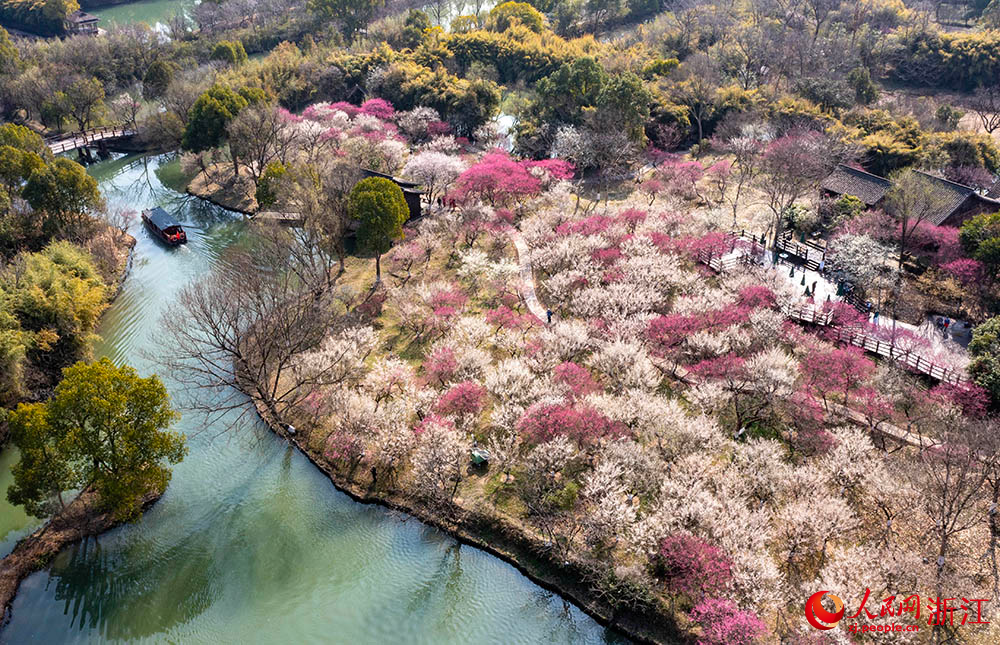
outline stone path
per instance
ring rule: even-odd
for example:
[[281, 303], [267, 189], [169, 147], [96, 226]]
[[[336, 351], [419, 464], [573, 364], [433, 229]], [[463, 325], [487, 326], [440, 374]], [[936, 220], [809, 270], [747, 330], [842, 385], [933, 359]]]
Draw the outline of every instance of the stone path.
[[544, 324], [547, 320], [546, 309], [540, 302], [536, 293], [529, 248], [520, 231], [512, 227], [506, 230], [513, 243], [517, 252], [521, 280], [520, 291], [529, 311]]

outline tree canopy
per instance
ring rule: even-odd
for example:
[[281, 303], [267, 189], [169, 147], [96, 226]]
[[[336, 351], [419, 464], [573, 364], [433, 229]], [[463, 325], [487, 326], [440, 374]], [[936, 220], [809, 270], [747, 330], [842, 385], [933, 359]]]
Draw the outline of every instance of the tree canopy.
[[190, 111], [182, 143], [183, 148], [197, 152], [219, 146], [226, 134], [226, 127], [239, 112], [248, 105], [248, 100], [228, 87], [215, 85], [198, 97]]
[[151, 490], [164, 490], [172, 474], [164, 462], [178, 464], [186, 453], [184, 436], [167, 429], [178, 416], [170, 407], [166, 389], [156, 376], [141, 378], [131, 366], [116, 367], [107, 358], [92, 364], [79, 363], [64, 370], [64, 376], [48, 403], [20, 404], [9, 418], [13, 441], [21, 453], [21, 460], [13, 469], [14, 481], [7, 494], [12, 503], [23, 505], [34, 516], [44, 516], [52, 511], [52, 499], [65, 490], [91, 488], [97, 493], [100, 505], [121, 520], [135, 520], [140, 513], [142, 497]]
[[409, 210], [402, 191], [399, 186], [387, 179], [379, 177], [369, 177], [358, 182], [352, 190], [349, 197], [349, 211], [353, 219], [357, 220], [360, 224], [357, 235], [358, 243], [362, 248], [375, 254], [377, 281], [381, 280], [380, 265], [380, 256], [390, 250], [393, 241], [402, 237], [402, 226], [409, 218]]

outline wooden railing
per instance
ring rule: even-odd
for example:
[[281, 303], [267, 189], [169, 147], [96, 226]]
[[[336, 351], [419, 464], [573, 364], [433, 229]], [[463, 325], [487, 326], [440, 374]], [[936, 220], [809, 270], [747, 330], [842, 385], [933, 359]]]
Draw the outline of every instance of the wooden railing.
[[[912, 370], [929, 376], [939, 381], [956, 385], [965, 385], [970, 382], [964, 371], [939, 364], [920, 355], [917, 350], [900, 347], [894, 341], [880, 338], [870, 331], [861, 327], [844, 327], [836, 330], [836, 340], [859, 347], [867, 351], [901, 363]], [[785, 308], [783, 312], [788, 318], [804, 323], [825, 326], [834, 326], [834, 312], [812, 303], [804, 302], [796, 302]], [[720, 273], [730, 270], [741, 263], [748, 256], [738, 256], [732, 255], [725, 257], [703, 251], [698, 256], [699, 261]]]
[[100, 141], [122, 138], [134, 135], [135, 131], [122, 126], [104, 126], [46, 139], [46, 144], [53, 154], [58, 154], [94, 144]]

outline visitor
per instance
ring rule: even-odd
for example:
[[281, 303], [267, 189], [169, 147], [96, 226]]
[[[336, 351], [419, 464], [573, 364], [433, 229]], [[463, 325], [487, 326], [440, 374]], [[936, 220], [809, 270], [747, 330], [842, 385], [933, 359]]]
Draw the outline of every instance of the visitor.
[[877, 326], [879, 317], [880, 314], [878, 310], [876, 310], [873, 317], [873, 324]]
[[944, 335], [947, 336], [950, 323], [951, 322], [949, 318], [945, 317], [943, 325]]
[[552, 313], [553, 313], [550, 308], [546, 310], [547, 324], [551, 324], [552, 320]]

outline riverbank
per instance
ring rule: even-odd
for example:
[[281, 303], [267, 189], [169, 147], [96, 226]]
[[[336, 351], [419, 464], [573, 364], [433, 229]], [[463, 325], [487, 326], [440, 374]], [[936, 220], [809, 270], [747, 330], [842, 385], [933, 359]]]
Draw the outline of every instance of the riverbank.
[[186, 189], [187, 193], [220, 207], [247, 215], [251, 215], [257, 212], [258, 205], [253, 192], [248, 185], [249, 178], [245, 176], [235, 177], [231, 163], [213, 164], [198, 173], [188, 184]]
[[525, 532], [522, 528], [483, 508], [463, 506], [459, 501], [447, 509], [431, 508], [412, 497], [396, 491], [387, 491], [368, 486], [337, 471], [316, 451], [310, 448], [301, 435], [292, 435], [285, 431], [285, 424], [271, 419], [266, 411], [257, 403], [257, 414], [275, 434], [289, 441], [317, 468], [327, 476], [335, 488], [361, 503], [378, 505], [407, 514], [451, 536], [461, 543], [484, 551], [510, 564], [531, 581], [573, 603], [602, 626], [614, 628], [637, 643], [686, 643], [690, 640], [677, 626], [665, 605], [654, 611], [639, 611], [628, 608], [615, 608], [601, 599], [592, 587], [584, 582], [588, 576], [587, 568], [574, 559], [558, 562], [544, 555], [546, 549], [542, 540]]
[[[83, 491], [65, 509], [36, 531], [18, 542], [13, 551], [0, 561], [0, 629], [9, 622], [11, 606], [21, 582], [31, 574], [46, 567], [62, 549], [86, 538], [100, 534], [122, 524], [110, 514], [95, 509], [96, 494], [92, 491]], [[142, 509], [146, 510], [162, 496], [163, 491], [151, 491], [142, 497]]]
[[[61, 549], [84, 538], [100, 534], [120, 524], [106, 513], [98, 512], [93, 509], [95, 494], [90, 491], [85, 491], [72, 500], [63, 512], [53, 517], [33, 533], [19, 541], [12, 552], [0, 560], [0, 630], [9, 619], [9, 609], [21, 581], [32, 573], [45, 567]], [[116, 276], [108, 282], [108, 306], [121, 294], [125, 282], [132, 270], [136, 237], [123, 232], [114, 245], [115, 266], [108, 274]], [[149, 493], [143, 498], [142, 506], [144, 510], [161, 497], [163, 491]], [[5, 449], [9, 433], [7, 423], [0, 423], [0, 450]], [[33, 393], [33, 397], [40, 398], [41, 393]]]

